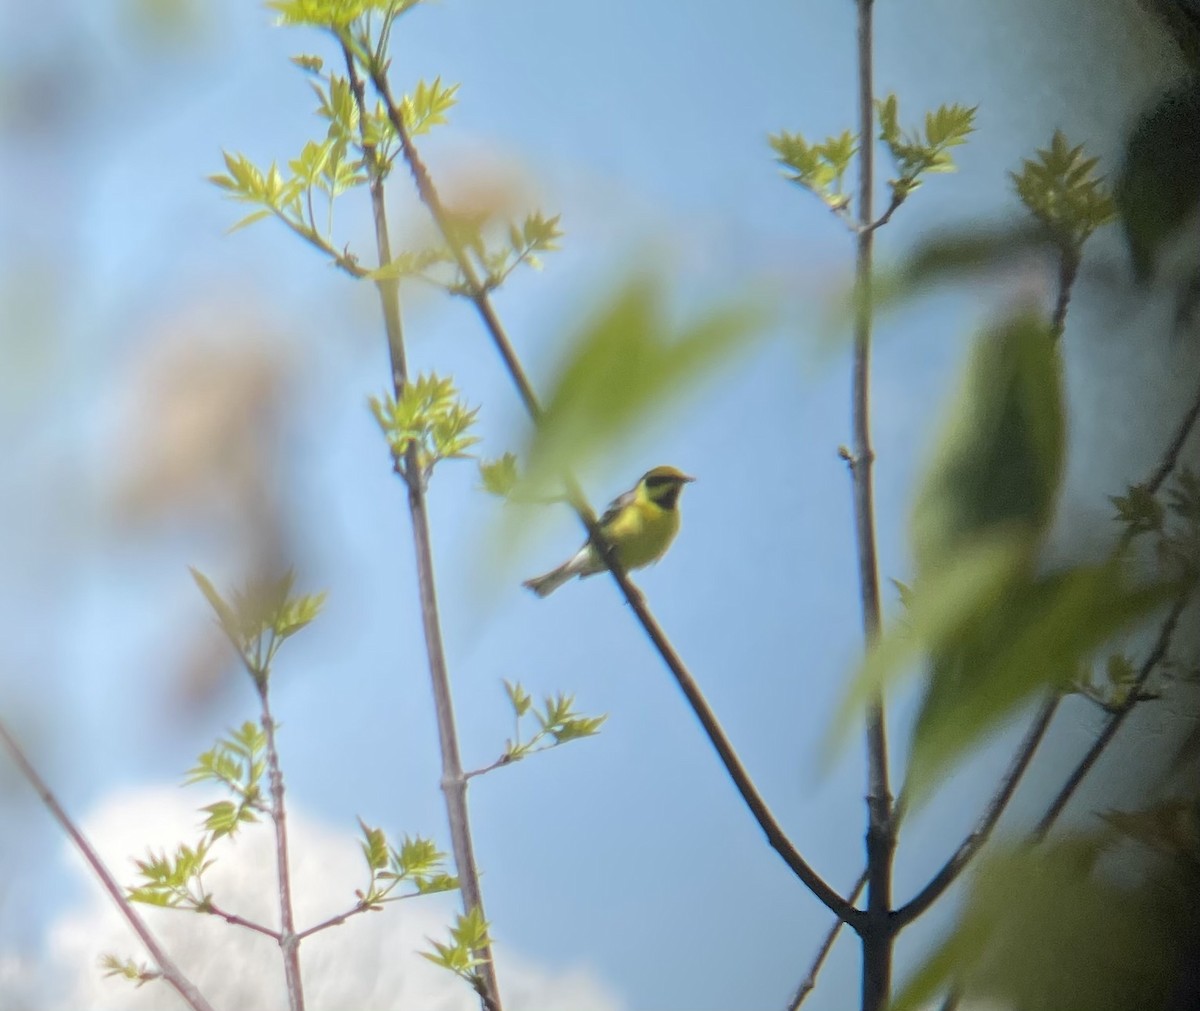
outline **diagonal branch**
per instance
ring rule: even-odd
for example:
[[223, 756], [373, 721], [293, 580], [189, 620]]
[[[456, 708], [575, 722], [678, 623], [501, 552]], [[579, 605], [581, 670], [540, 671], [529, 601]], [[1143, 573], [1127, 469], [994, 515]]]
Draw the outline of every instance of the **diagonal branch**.
[[1144, 485], [1145, 489], [1152, 495], [1156, 493], [1177, 465], [1181, 451], [1197, 421], [1200, 416], [1200, 389], [1198, 389], [1192, 403], [1183, 418], [1159, 465]]
[[[797, 1011], [815, 987], [818, 975], [843, 925], [843, 921], [835, 920], [818, 950], [806, 976], [799, 985], [788, 1005], [788, 1011]], [[864, 870], [848, 896], [848, 901], [854, 903], [867, 883], [868, 873]]]
[[[449, 676], [440, 624], [425, 487], [416, 442], [410, 442], [404, 460], [396, 459], [393, 465], [407, 486], [423, 628], [441, 752], [442, 781], [453, 852], [464, 908], [468, 915], [476, 909], [485, 920], [479, 872], [475, 856], [466, 797], [467, 781], [462, 768]], [[358, 108], [363, 150], [371, 180], [370, 188], [378, 254], [381, 266], [392, 261], [383, 185], [383, 174], [374, 145], [366, 136], [367, 113], [364, 86], [347, 38], [339, 36], [351, 87]], [[399, 399], [408, 381], [397, 279], [381, 279], [376, 282], [382, 308], [391, 361], [393, 392]], [[478, 992], [486, 1011], [501, 1011], [500, 991], [490, 944], [478, 950]]]
[[1072, 772], [1031, 834], [1032, 842], [1041, 842], [1128, 716], [1140, 700], [1146, 683], [1159, 663], [1165, 658], [1180, 617], [1190, 598], [1190, 593], [1185, 592], [1175, 601], [1163, 622], [1154, 646], [1143, 661], [1124, 701], [1107, 720], [1104, 727]]
[[[641, 626], [673, 674], [748, 808], [766, 835], [769, 842], [797, 877], [841, 920], [857, 927], [862, 915], [826, 883], [806, 861], [792, 843], [757, 790], [691, 674], [646, 605], [644, 598], [609, 552], [600, 552]], [[372, 84], [382, 100], [421, 199], [450, 250], [463, 277], [467, 293], [517, 389], [520, 399], [535, 423], [542, 418], [542, 408], [476, 268], [454, 231], [452, 216], [442, 202], [406, 126], [383, 67], [376, 65], [369, 68]], [[568, 476], [565, 480], [568, 500], [596, 545], [604, 545], [596, 517], [576, 480]]]
[[893, 914], [893, 921], [899, 930], [916, 919], [935, 903], [957, 878], [987, 841], [1007, 806], [1046, 732], [1062, 696], [1056, 693], [1043, 704], [1017, 751], [1009, 768], [973, 832], [965, 838], [956, 851], [940, 870], [912, 900]]
[[133, 930], [142, 942], [162, 974], [162, 978], [177, 992], [193, 1011], [213, 1011], [212, 1007], [196, 986], [183, 973], [158, 942], [90, 843], [62, 807], [54, 794], [32, 765], [15, 739], [4, 724], [0, 721], [0, 739], [16, 765], [54, 818], [71, 839]]

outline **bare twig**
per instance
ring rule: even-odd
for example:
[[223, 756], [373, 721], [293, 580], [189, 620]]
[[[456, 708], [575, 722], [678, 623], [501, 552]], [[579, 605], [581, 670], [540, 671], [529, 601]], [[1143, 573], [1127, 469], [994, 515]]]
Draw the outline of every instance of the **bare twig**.
[[275, 830], [277, 875], [279, 888], [281, 927], [277, 940], [281, 948], [290, 1007], [291, 1011], [304, 1011], [305, 1004], [299, 958], [299, 939], [295, 932], [291, 890], [288, 834], [284, 798], [285, 788], [279, 761], [275, 735], [276, 726], [269, 708], [267, 681], [265, 677], [256, 677], [256, 682], [261, 702], [261, 720], [266, 740], [269, 781], [272, 801], [271, 814]]
[[1065, 329], [1065, 323], [1074, 283], [1080, 266], [1079, 251], [1075, 247], [1064, 246], [1059, 249], [1059, 281], [1057, 295], [1051, 321], [1051, 333], [1055, 340], [1060, 339]]
[[[870, 428], [870, 362], [872, 321], [873, 197], [874, 181], [873, 0], [856, 0], [859, 137], [859, 188], [858, 211], [861, 228], [856, 239], [855, 302], [851, 403], [853, 438], [853, 463], [851, 470], [863, 632], [869, 650], [880, 633], [881, 616], [872, 480], [873, 451]], [[866, 739], [868, 774], [867, 800], [868, 822], [866, 841], [868, 886], [867, 925], [863, 932], [862, 1011], [881, 1011], [889, 1001], [894, 933], [890, 926], [892, 874], [896, 838], [889, 782], [886, 718], [882, 690], [868, 701]]]
[[[410, 442], [403, 462], [395, 460], [396, 471], [405, 480], [411, 520], [423, 629], [441, 751], [442, 781], [453, 852], [465, 912], [477, 911], [485, 919], [479, 873], [474, 851], [466, 797], [467, 783], [462, 767], [447, 663], [442, 639], [425, 490], [425, 477], [421, 472], [415, 442]], [[380, 279], [376, 284], [383, 312], [391, 362], [393, 392], [398, 399], [409, 382], [401, 321], [398, 279]], [[371, 180], [370, 187], [379, 264], [391, 263], [392, 256], [384, 196], [383, 176], [374, 148], [363, 132], [362, 144]], [[479, 959], [480, 997], [487, 1011], [501, 1011], [500, 989], [490, 945], [476, 952]], [[347, 39], [340, 39], [351, 88], [358, 106], [360, 126], [365, 132], [368, 119], [364, 86]], [[394, 120], [403, 124], [398, 108]]]
[[194, 1011], [213, 1011], [212, 1007], [196, 986], [183, 973], [158, 942], [90, 843], [61, 806], [56, 797], [25, 755], [17, 741], [4, 724], [0, 721], [0, 739], [20, 771], [33, 788], [47, 809], [76, 846], [130, 926], [142, 942], [164, 979]]
[[908, 903], [893, 913], [893, 921], [899, 930], [916, 919], [932, 905], [959, 876], [979, 850], [987, 841], [1007, 806], [1046, 732], [1062, 696], [1056, 693], [1043, 704], [1016, 753], [1012, 762], [975, 829], [960, 845], [954, 854], [922, 890]]
[[[750, 778], [694, 679], [647, 607], [643, 597], [609, 551], [600, 551], [637, 619], [677, 681], [743, 799], [774, 848], [793, 872], [837, 917], [857, 928], [862, 914], [835, 892], [808, 864], [785, 833]], [[375, 66], [370, 69], [372, 82], [386, 108], [418, 193], [448, 246], [463, 277], [468, 294], [506, 368], [528, 413], [537, 423], [544, 413], [475, 267], [453, 230], [452, 217], [444, 206], [407, 129], [383, 67]], [[578, 483], [568, 476], [564, 480], [570, 502], [594, 543], [602, 547], [605, 542], [599, 530], [596, 515], [587, 502]]]
[[[247, 919], [236, 914], [230, 913], [209, 900], [198, 906], [198, 911], [213, 915], [232, 925], [238, 926], [267, 936], [281, 944], [281, 936], [280, 932], [253, 921]], [[302, 936], [298, 934], [297, 941]]]
[[880, 217], [864, 227], [865, 231], [872, 232], [886, 225], [905, 200], [906, 196], [903, 190], [894, 186], [891, 199], [888, 206]]
[[[799, 985], [788, 1005], [788, 1011], [797, 1011], [815, 987], [818, 975], [843, 925], [843, 921], [836, 919], [829, 929], [805, 977]], [[864, 869], [848, 897], [848, 902], [854, 903], [866, 884], [868, 875]]]
[[1200, 416], [1200, 389], [1198, 389], [1189, 408], [1186, 412], [1159, 465], [1143, 486], [1152, 495], [1156, 493], [1177, 465], [1181, 451]]
[[1184, 593], [1175, 601], [1164, 620], [1154, 645], [1144, 660], [1130, 688], [1127, 698], [1108, 719], [1105, 725], [1072, 772], [1050, 805], [1031, 835], [1032, 842], [1043, 840], [1069, 801], [1138, 702], [1146, 683], [1157, 666], [1165, 657], [1180, 617], [1190, 598], [1190, 594]]

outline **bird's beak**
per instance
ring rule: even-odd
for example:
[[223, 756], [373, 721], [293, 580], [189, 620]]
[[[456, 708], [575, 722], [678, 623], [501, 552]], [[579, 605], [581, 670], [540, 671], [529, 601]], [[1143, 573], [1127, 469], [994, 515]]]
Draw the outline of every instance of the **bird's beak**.
[[688, 475], [682, 475], [681, 478], [682, 482], [687, 483], [691, 483], [696, 481], [696, 478]]

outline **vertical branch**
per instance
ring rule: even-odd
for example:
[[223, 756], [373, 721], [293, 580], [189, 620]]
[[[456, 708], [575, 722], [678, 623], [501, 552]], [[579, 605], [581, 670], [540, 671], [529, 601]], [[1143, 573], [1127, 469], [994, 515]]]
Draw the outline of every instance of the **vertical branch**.
[[161, 946], [83, 833], [73, 822], [46, 783], [40, 776], [5, 725], [0, 722], [0, 739], [20, 771], [36, 792], [48, 811], [70, 838], [98, 878], [124, 918], [142, 942], [166, 982], [175, 990], [193, 1011], [213, 1011], [212, 1007], [196, 986], [189, 980]]
[[[395, 460], [395, 470], [405, 482], [412, 527], [422, 621], [441, 752], [442, 777], [441, 786], [445, 799], [453, 853], [465, 912], [477, 911], [486, 920], [467, 807], [467, 782], [461, 762], [450, 683], [440, 625], [426, 496], [426, 477], [419, 463], [416, 442], [410, 442], [403, 460]], [[394, 395], [399, 399], [408, 381], [399, 298], [399, 281], [395, 279], [376, 281], [384, 319], [390, 358]], [[362, 145], [370, 179], [370, 189], [379, 262], [382, 267], [392, 260], [381, 167], [374, 147], [362, 133]], [[478, 969], [482, 985], [478, 994], [487, 1011], [501, 1011], [500, 992], [490, 945], [476, 953], [482, 961]], [[346, 39], [340, 39], [349, 80], [359, 112], [360, 130], [367, 120], [365, 88]]]
[[290, 1011], [304, 1011], [305, 1006], [299, 958], [300, 939], [295, 930], [291, 891], [288, 838], [284, 797], [284, 782], [279, 762], [275, 734], [276, 726], [269, 708], [267, 679], [256, 676], [255, 681], [261, 702], [261, 720], [266, 739], [269, 780], [271, 795], [271, 815], [274, 826], [276, 842], [276, 866], [279, 886], [280, 922], [279, 944], [282, 951]]
[[[861, 230], [857, 233], [854, 344], [852, 372], [853, 457], [851, 467], [863, 629], [868, 650], [880, 632], [880, 600], [872, 483], [873, 452], [870, 434], [870, 359], [872, 322], [873, 186], [874, 105], [873, 84], [873, 0], [857, 0], [857, 46], [859, 97], [859, 181], [858, 214]], [[868, 769], [868, 825], [866, 838], [868, 890], [866, 929], [862, 930], [863, 946], [862, 1011], [880, 1011], [889, 999], [893, 934], [888, 921], [891, 903], [892, 868], [895, 840], [893, 829], [884, 702], [881, 690], [868, 703], [866, 741]]]

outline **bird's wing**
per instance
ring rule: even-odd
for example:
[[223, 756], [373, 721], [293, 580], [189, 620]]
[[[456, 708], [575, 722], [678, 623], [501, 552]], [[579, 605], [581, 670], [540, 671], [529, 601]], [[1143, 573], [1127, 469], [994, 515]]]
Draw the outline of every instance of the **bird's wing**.
[[623, 510], [636, 500], [637, 489], [635, 488], [624, 493], [612, 501], [599, 519], [599, 526], [603, 531], [618, 517]]

